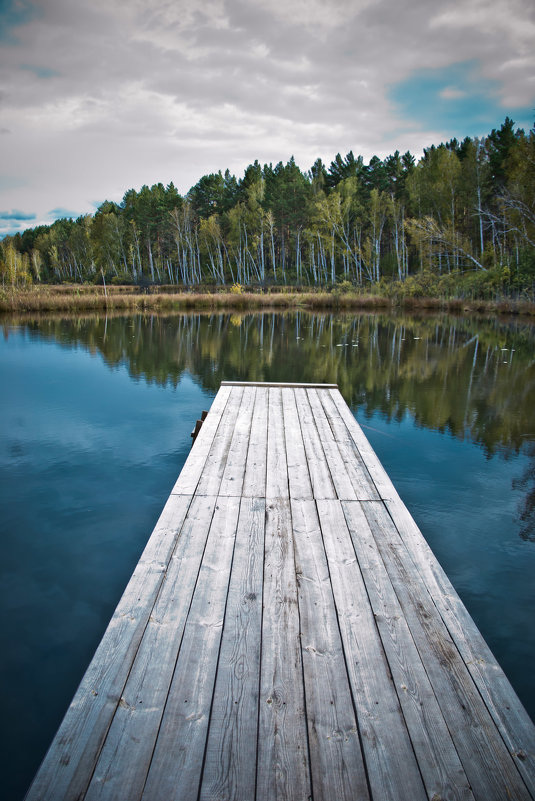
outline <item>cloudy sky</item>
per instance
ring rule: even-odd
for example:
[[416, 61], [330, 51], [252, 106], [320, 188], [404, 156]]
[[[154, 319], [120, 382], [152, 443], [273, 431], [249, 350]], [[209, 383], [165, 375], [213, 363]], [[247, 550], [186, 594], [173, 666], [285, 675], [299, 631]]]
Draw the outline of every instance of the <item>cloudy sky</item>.
[[228, 168], [238, 176], [256, 157], [261, 163], [287, 161], [293, 154], [304, 171], [320, 156], [328, 165], [337, 152], [385, 156], [397, 149], [419, 155], [425, 146], [452, 138], [487, 134], [508, 115], [528, 131], [535, 117], [535, 3], [531, 0], [225, 0], [97, 0], [81, 3], [70, 0], [0, 0], [0, 235], [56, 219], [93, 211], [105, 199], [119, 201], [128, 188], [172, 180], [183, 194], [204, 174]]

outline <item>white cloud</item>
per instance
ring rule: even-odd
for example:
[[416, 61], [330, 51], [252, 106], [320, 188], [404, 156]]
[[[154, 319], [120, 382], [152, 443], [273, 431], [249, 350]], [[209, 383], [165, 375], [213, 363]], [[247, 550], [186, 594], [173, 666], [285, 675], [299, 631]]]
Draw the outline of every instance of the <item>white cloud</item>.
[[[529, 42], [535, 17], [530, 0], [489, 0], [447, 0], [433, 16], [425, 0], [208, 0], [98, 0], [82, 5], [66, 0], [40, 0], [40, 13], [19, 27], [15, 37], [0, 52], [0, 130], [12, 132], [2, 137], [3, 170], [0, 179], [0, 207], [17, 207], [42, 214], [59, 206], [90, 212], [93, 202], [108, 197], [119, 201], [127, 188], [145, 183], [174, 181], [183, 193], [203, 174], [227, 167], [240, 174], [250, 161], [285, 161], [293, 154], [302, 168], [307, 169], [319, 155], [328, 163], [336, 152], [383, 156], [395, 149], [416, 151], [444, 137], [444, 131], [425, 129], [418, 119], [402, 120], [388, 98], [388, 88], [419, 69], [441, 67], [474, 58], [482, 76], [495, 82], [503, 103], [533, 104], [535, 66]], [[441, 94], [452, 103], [462, 97], [463, 87], [451, 84]]]
[[271, 10], [276, 18], [283, 23], [299, 26], [304, 26], [321, 34], [321, 29], [332, 29], [343, 25], [354, 18], [365, 8], [377, 2], [377, 0], [332, 0], [328, 1], [324, 0], [279, 0], [275, 2], [263, 0], [251, 0], [252, 4], [260, 8]]
[[534, 96], [533, 77], [535, 73], [535, 4], [530, 0], [457, 0], [444, 6], [431, 20], [430, 27], [447, 38], [458, 36], [456, 54], [463, 53], [463, 58], [473, 58], [479, 61], [481, 75], [496, 82], [503, 107], [533, 104]]

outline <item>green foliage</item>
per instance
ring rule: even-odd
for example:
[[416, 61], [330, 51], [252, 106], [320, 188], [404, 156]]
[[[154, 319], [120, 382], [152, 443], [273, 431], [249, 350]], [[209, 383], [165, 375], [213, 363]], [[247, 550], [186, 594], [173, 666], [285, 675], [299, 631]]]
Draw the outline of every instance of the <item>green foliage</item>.
[[96, 282], [150, 284], [270, 286], [291, 284], [304, 288], [352, 286], [414, 299], [438, 292], [448, 297], [495, 297], [500, 293], [515, 295], [533, 293], [535, 274], [535, 130], [526, 135], [508, 118], [484, 139], [457, 139], [427, 148], [417, 165], [411, 153], [393, 153], [382, 160], [374, 155], [366, 165], [361, 156], [336, 154], [328, 169], [319, 158], [305, 174], [292, 158], [285, 164], [249, 165], [239, 180], [227, 170], [202, 176], [183, 198], [172, 183], [127, 190], [120, 205], [106, 200], [93, 215], [57, 221], [7, 238], [0, 260], [3, 282]]
[[439, 283], [439, 278], [436, 274], [429, 271], [423, 271], [413, 276], [410, 276], [400, 285], [399, 290], [403, 297], [414, 298], [435, 297], [438, 293]]
[[346, 280], [342, 280], [333, 288], [332, 293], [335, 294], [346, 295], [354, 291], [355, 287], [350, 281]]

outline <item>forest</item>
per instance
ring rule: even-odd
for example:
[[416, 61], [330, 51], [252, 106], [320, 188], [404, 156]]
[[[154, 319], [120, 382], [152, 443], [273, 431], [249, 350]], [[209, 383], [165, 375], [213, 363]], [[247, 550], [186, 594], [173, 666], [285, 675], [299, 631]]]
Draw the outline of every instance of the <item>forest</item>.
[[236, 288], [284, 286], [349, 290], [355, 288], [388, 293], [389, 287], [402, 285], [406, 294], [473, 297], [522, 296], [532, 298], [535, 294], [535, 127], [527, 134], [509, 118], [484, 138], [457, 139], [427, 148], [418, 162], [410, 152], [401, 155], [398, 151], [382, 160], [375, 156], [366, 164], [361, 156], [337, 154], [328, 167], [318, 158], [308, 172], [303, 172], [292, 157], [286, 164], [249, 165], [239, 180], [227, 170], [202, 176], [186, 195], [180, 195], [173, 182], [127, 190], [120, 204], [105, 200], [94, 213], [35, 227], [0, 241], [0, 271], [3, 286], [22, 286], [32, 283], [83, 283], [131, 285], [169, 285], [192, 288], [232, 285]]

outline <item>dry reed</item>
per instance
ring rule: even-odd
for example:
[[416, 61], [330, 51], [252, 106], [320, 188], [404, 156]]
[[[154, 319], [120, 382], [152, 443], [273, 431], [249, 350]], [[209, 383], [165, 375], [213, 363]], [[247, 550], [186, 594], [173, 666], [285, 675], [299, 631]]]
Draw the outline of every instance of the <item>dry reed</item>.
[[163, 311], [220, 310], [299, 309], [344, 311], [357, 310], [392, 309], [398, 306], [409, 309], [495, 314], [535, 315], [535, 303], [528, 301], [505, 299], [499, 301], [434, 298], [403, 298], [399, 301], [377, 294], [344, 293], [321, 291], [298, 291], [286, 288], [265, 293], [246, 291], [239, 293], [227, 291], [172, 291], [168, 287], [162, 292], [152, 287], [148, 292], [125, 286], [99, 287], [91, 286], [46, 286], [42, 285], [18, 289], [0, 289], [0, 312], [59, 312], [68, 313], [102, 311], [133, 312]]

